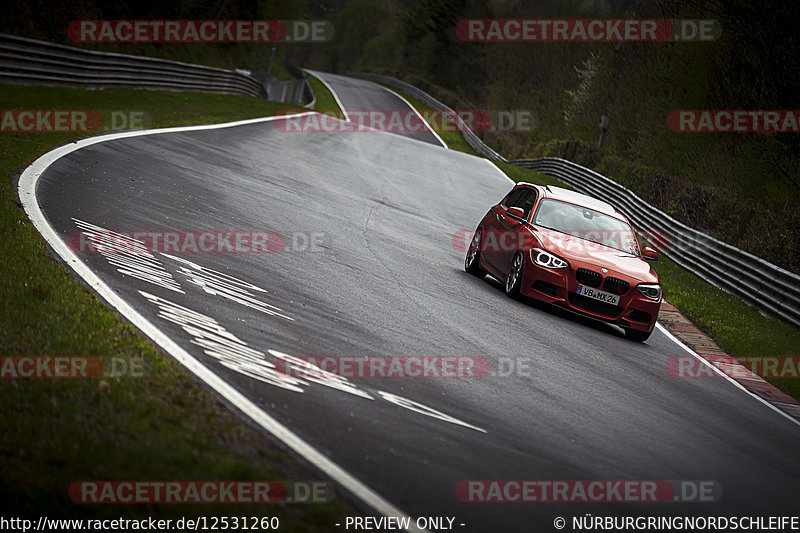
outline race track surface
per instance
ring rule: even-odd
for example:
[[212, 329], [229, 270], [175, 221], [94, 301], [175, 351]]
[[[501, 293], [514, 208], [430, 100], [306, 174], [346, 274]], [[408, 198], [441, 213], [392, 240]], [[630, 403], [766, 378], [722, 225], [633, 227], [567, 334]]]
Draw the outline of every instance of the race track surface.
[[[90, 224], [118, 232], [161, 231], [269, 230], [282, 235], [285, 244], [276, 253], [156, 253], [148, 260], [86, 252], [78, 256], [122, 297], [162, 331], [263, 409], [401, 510], [415, 516], [455, 516], [456, 531], [551, 531], [554, 517], [610, 513], [761, 515], [793, 508], [798, 478], [797, 426], [724, 379], [675, 379], [665, 371], [668, 358], [688, 354], [658, 330], [645, 345], [626, 340], [620, 329], [510, 300], [491, 277], [480, 280], [463, 272], [463, 251], [453, 240], [460, 230], [472, 230], [486, 210], [509, 190], [512, 184], [489, 162], [425, 141], [387, 133], [287, 133], [270, 121], [218, 130], [179, 132], [111, 140], [77, 150], [53, 163], [40, 178], [37, 198], [49, 222], [65, 240]], [[723, 490], [717, 503], [596, 504], [466, 503], [456, 497], [456, 485], [467, 479], [593, 479], [714, 480]], [[352, 379], [340, 386], [306, 380], [288, 388], [247, 372], [230, 361], [255, 357], [277, 364], [276, 352], [297, 356], [480, 356], [492, 363], [494, 373], [478, 379]], [[210, 318], [241, 343], [229, 359], [209, 355], [194, 331], [180, 326], [175, 304]], [[363, 81], [325, 75], [347, 107], [381, 106], [368, 95], [390, 94]], [[404, 404], [389, 393], [418, 403]]]
[[[427, 142], [442, 147], [442, 140], [436, 136], [420, 117], [413, 113], [413, 109], [406, 101], [391, 90], [378, 84], [359, 79], [333, 74], [314, 71], [309, 71], [333, 89], [339, 104], [348, 115], [350, 120], [377, 129], [391, 129], [400, 135]], [[399, 126], [392, 126], [392, 114], [394, 110], [404, 112], [398, 117], [403, 123]], [[410, 111], [413, 115], [406, 116]]]

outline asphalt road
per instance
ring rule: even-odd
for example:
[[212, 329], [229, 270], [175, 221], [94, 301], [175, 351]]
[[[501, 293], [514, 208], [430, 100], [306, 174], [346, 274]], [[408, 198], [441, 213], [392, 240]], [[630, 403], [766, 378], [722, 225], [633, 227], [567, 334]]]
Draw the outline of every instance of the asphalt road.
[[[404, 100], [379, 84], [345, 76], [315, 71], [309, 71], [334, 89], [340, 104], [349, 115], [351, 121], [357, 121], [377, 129], [391, 129], [397, 134], [430, 143], [439, 146], [443, 146], [441, 140], [431, 132], [424, 121], [416, 116], [401, 115], [402, 124], [398, 126], [391, 126], [391, 112], [395, 110], [407, 112], [412, 110]], [[380, 127], [382, 120], [384, 127]], [[361, 113], [360, 119], [357, 114]]]
[[[288, 133], [268, 122], [219, 130], [170, 133], [113, 140], [80, 149], [53, 163], [41, 177], [37, 198], [49, 222], [65, 239], [79, 229], [78, 220], [116, 231], [272, 230], [285, 237], [285, 246], [277, 253], [157, 253], [147, 267], [159, 284], [135, 275], [135, 258], [81, 253], [81, 259], [134, 307], [198, 359], [311, 444], [404, 511], [414, 516], [454, 516], [459, 531], [551, 531], [555, 516], [635, 513], [725, 515], [785, 513], [796, 506], [800, 468], [797, 453], [799, 427], [723, 379], [674, 379], [664, 370], [668, 359], [685, 353], [658, 330], [645, 345], [629, 341], [616, 329], [509, 300], [492, 279], [479, 280], [463, 272], [463, 252], [452, 242], [456, 231], [473, 228], [485, 211], [512, 187], [491, 163], [418, 140], [386, 133]], [[490, 360], [496, 373], [479, 379], [351, 379], [352, 387], [307, 381], [290, 390], [231, 368], [231, 361], [254, 355], [241, 346], [227, 361], [207, 353], [193, 330], [179, 326], [172, 303], [204, 315], [274, 364], [274, 350], [292, 355], [480, 356]], [[717, 503], [584, 504], [514, 503], [464, 503], [456, 497], [456, 485], [467, 479], [595, 479], [714, 480], [723, 490]], [[389, 106], [387, 100], [360, 102], [358, 95], [376, 93], [367, 82], [326, 77], [347, 106]], [[224, 288], [244, 287], [230, 276], [263, 289], [226, 298]], [[403, 406], [385, 399], [383, 391], [417, 402]]]

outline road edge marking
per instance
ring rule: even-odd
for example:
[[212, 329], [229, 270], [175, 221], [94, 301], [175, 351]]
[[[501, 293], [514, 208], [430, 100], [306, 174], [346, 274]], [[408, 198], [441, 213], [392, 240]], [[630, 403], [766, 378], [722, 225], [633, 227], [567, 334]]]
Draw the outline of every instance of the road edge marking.
[[312, 70], [304, 69], [302, 70], [308, 73], [314, 77], [322, 83], [331, 93], [335, 101], [339, 107], [345, 118], [345, 121], [351, 122], [350, 118], [345, 108], [334, 89], [320, 76], [318, 72]]
[[[90, 137], [50, 150], [25, 168], [20, 176], [17, 187], [18, 196], [29, 219], [53, 251], [96, 293], [106, 302], [176, 360], [232, 405], [285, 445], [337, 483], [355, 497], [384, 516], [409, 516], [313, 447], [292, 431], [272, 417], [181, 347], [116, 293], [69, 248], [49, 223], [41, 209], [36, 195], [39, 179], [49, 166], [66, 155], [83, 148], [99, 143], [117, 139], [166, 133], [220, 129], [307, 115], [315, 112], [309, 111], [290, 115], [241, 120], [218, 124], [210, 124], [121, 132]], [[406, 531], [424, 532], [413, 524]]]
[[404, 97], [393, 90], [380, 84], [376, 83], [374, 84], [378, 86], [394, 95], [396, 97], [402, 100], [407, 106], [414, 111], [414, 112], [426, 127], [435, 137], [442, 145], [444, 149], [449, 149], [448, 145], [441, 138], [422, 116], [418, 110]]
[[[435, 131], [430, 126], [415, 107], [409, 103], [406, 99], [392, 90], [382, 85], [373, 82], [369, 82], [389, 92], [401, 100], [414, 112], [424, 125], [434, 136], [437, 140], [445, 149], [450, 149], [447, 145]], [[302, 70], [313, 76], [323, 84], [331, 93], [344, 116], [346, 122], [352, 122], [344, 106], [340, 100], [335, 90], [324, 79], [318, 72], [307, 69]], [[385, 133], [394, 133], [388, 131], [375, 129], [370, 127], [366, 127], [372, 131], [382, 131]], [[369, 80], [360, 80], [364, 82]]]
[[508, 181], [514, 185], [518, 184], [512, 179], [501, 169], [491, 160], [487, 158], [482, 156], [478, 156], [489, 164], [497, 171], [501, 173], [503, 177], [505, 177]]
[[751, 397], [752, 397], [800, 427], [800, 421], [790, 415], [777, 407], [770, 402], [750, 391], [741, 384], [722, 371], [685, 344], [673, 334], [663, 325], [657, 321], [655, 327], [659, 329], [666, 337], [674, 342], [680, 347], [728, 381]]

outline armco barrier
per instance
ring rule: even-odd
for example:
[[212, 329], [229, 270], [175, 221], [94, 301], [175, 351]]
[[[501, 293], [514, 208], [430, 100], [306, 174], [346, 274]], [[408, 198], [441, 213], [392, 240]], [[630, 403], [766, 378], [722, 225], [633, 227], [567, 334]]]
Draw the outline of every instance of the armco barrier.
[[[625, 213], [637, 229], [644, 233], [657, 232], [661, 242], [661, 251], [683, 267], [705, 280], [734, 294], [755, 307], [779, 317], [796, 326], [800, 326], [800, 276], [795, 274], [683, 224], [645, 202], [633, 193], [607, 177], [567, 160], [551, 157], [532, 159], [508, 160], [492, 149], [467, 128], [464, 137], [474, 150], [485, 157], [536, 170], [555, 177], [579, 191], [605, 200]], [[432, 109], [443, 111], [453, 110], [418, 88], [391, 77], [374, 74], [358, 73], [353, 76], [389, 85], [415, 97]]]
[[237, 72], [216, 68], [154, 58], [88, 50], [0, 33], [0, 81], [27, 82], [42, 84], [101, 87], [128, 86], [155, 89], [182, 90], [246, 95], [266, 97], [264, 89], [258, 80]]
[[310, 101], [303, 106], [308, 109], [315, 109], [317, 100], [316, 95], [311, 88], [310, 84], [308, 82], [308, 77], [306, 76], [302, 79], [303, 85], [303, 95]]
[[300, 105], [304, 97], [308, 96], [306, 89], [307, 82], [303, 79], [295, 79], [281, 80], [272, 75], [267, 75], [264, 79], [263, 84], [266, 94], [267, 99], [292, 105]]

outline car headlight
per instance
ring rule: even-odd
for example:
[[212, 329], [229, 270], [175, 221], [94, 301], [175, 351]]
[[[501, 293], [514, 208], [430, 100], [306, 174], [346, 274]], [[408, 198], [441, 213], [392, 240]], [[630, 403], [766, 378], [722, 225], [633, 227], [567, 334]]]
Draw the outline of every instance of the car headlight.
[[660, 299], [662, 291], [660, 284], [641, 284], [636, 287], [648, 300], [658, 301]]
[[567, 261], [545, 250], [538, 248], [531, 248], [531, 257], [535, 264], [546, 268], [557, 269], [566, 268], [568, 265]]

